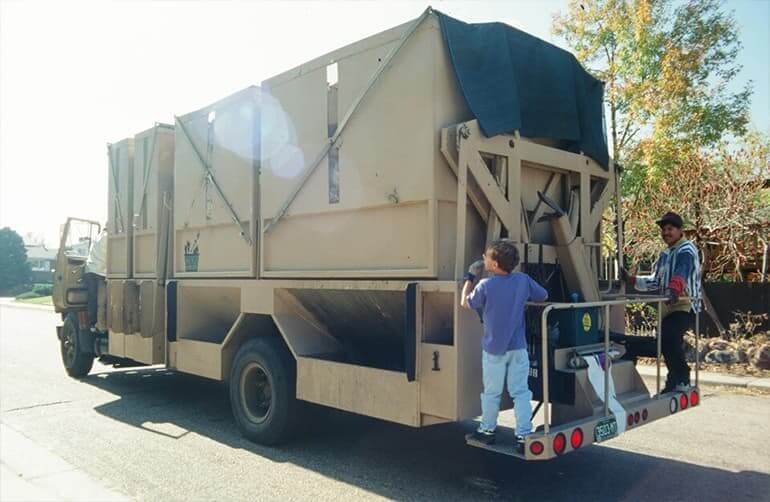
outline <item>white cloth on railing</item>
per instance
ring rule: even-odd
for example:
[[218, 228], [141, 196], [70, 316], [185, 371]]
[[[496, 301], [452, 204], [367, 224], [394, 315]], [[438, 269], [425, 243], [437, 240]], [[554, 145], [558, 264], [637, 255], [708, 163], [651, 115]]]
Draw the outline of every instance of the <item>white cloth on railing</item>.
[[[584, 359], [588, 365], [587, 375], [590, 383], [601, 401], [604, 402], [604, 384], [605, 380], [604, 371], [602, 363], [603, 355], [595, 354], [590, 356], [585, 356]], [[626, 426], [626, 413], [624, 408], [617, 398], [613, 378], [610, 370], [609, 380], [608, 407], [616, 419], [618, 434], [624, 433]], [[607, 364], [612, 364], [609, 360]]]

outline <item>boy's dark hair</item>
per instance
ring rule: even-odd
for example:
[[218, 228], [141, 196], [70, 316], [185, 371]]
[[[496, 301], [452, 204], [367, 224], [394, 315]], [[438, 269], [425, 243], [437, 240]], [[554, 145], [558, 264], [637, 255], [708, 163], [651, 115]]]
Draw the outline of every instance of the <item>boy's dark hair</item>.
[[502, 239], [493, 242], [489, 245], [486, 251], [490, 259], [496, 261], [499, 267], [503, 270], [509, 273], [513, 271], [519, 263], [519, 253], [517, 248], [510, 240]]

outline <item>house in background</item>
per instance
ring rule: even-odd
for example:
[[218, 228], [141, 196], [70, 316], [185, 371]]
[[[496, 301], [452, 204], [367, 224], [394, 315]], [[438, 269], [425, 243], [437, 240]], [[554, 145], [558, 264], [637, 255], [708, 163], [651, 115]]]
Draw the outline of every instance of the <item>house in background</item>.
[[55, 267], [57, 253], [57, 249], [48, 249], [42, 244], [25, 244], [27, 255], [27, 262], [29, 263], [32, 274], [31, 283], [52, 283], [52, 273]]

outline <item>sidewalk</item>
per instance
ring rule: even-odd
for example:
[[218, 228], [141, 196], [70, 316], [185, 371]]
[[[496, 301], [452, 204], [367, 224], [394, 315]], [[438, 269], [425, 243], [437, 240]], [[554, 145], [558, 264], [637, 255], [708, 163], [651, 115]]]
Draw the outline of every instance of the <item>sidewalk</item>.
[[110, 490], [97, 480], [24, 436], [9, 426], [0, 422], [0, 501], [59, 501], [66, 500], [89, 501], [123, 501], [129, 498]]
[[[744, 377], [727, 375], [720, 373], [701, 371], [699, 373], [699, 383], [702, 385], [714, 385], [732, 387], [738, 387], [770, 391], [770, 378]], [[637, 364], [636, 369], [643, 378], [649, 378], [654, 379], [656, 375], [656, 367], [653, 365], [647, 365]], [[667, 374], [667, 369], [661, 364], [661, 380], [664, 381]], [[695, 372], [691, 371], [692, 384], [694, 382]]]

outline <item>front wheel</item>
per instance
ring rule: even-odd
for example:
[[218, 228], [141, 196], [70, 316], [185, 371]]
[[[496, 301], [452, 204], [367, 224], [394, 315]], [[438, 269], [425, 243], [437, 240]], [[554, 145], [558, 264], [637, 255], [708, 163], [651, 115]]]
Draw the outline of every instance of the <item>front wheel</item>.
[[298, 402], [296, 398], [296, 363], [281, 339], [274, 337], [260, 337], [247, 342], [239, 349], [232, 366], [229, 383], [229, 393], [233, 414], [240, 431], [247, 439], [264, 445], [274, 445], [286, 441], [292, 434], [297, 420]]
[[62, 360], [66, 371], [68, 375], [75, 378], [79, 378], [87, 375], [92, 368], [94, 357], [92, 353], [84, 351], [81, 346], [79, 334], [79, 324], [76, 316], [73, 312], [66, 315], [62, 328], [62, 334], [60, 342]]

